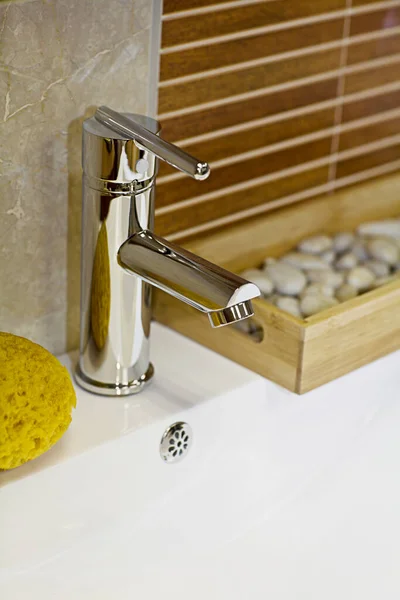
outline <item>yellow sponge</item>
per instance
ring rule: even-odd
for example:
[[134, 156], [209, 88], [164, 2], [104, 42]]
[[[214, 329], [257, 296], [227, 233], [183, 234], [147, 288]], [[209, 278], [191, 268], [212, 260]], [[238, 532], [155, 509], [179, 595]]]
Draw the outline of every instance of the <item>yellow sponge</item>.
[[70, 424], [72, 408], [76, 406], [76, 395], [67, 370], [54, 356], [42, 347], [24, 338], [0, 332], [0, 469], [12, 469], [42, 454], [58, 441]]

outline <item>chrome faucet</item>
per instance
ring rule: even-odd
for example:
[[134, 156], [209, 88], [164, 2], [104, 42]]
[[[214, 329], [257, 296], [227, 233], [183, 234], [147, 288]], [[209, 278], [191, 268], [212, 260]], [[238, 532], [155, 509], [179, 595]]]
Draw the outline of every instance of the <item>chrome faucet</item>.
[[207, 314], [212, 326], [217, 327], [239, 321], [253, 315], [251, 299], [260, 295], [255, 285], [153, 234], [155, 186], [158, 157], [198, 180], [206, 179], [210, 171], [209, 166], [159, 137], [160, 127], [157, 121], [140, 115], [118, 113], [106, 107], [100, 107], [94, 116], [83, 123], [83, 192], [80, 357], [75, 379], [84, 388], [95, 393], [118, 396], [136, 393], [148, 383], [154, 372], [149, 359], [149, 341], [151, 314], [151, 291], [153, 285]]

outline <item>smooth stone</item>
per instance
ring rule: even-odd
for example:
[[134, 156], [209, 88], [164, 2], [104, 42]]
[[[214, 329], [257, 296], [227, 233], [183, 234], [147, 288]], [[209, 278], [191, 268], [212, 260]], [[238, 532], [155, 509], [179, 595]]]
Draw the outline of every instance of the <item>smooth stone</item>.
[[332, 239], [326, 235], [316, 235], [302, 240], [297, 247], [301, 252], [312, 254], [319, 254], [331, 248], [333, 243]]
[[358, 260], [357, 256], [353, 253], [352, 252], [348, 252], [344, 254], [336, 261], [335, 268], [339, 270], [345, 270], [354, 268], [358, 264]]
[[261, 270], [255, 269], [247, 269], [241, 273], [241, 277], [255, 284], [259, 288], [261, 293], [265, 296], [269, 295], [273, 292], [274, 288], [274, 284], [265, 272]]
[[335, 289], [341, 285], [344, 281], [344, 274], [339, 272], [335, 272], [330, 269], [323, 270], [308, 270], [307, 275], [310, 282], [315, 283], [321, 283], [331, 287]]
[[371, 257], [377, 260], [383, 261], [390, 265], [393, 265], [397, 263], [399, 259], [399, 250], [396, 244], [388, 239], [377, 238], [375, 239], [371, 239], [367, 244], [367, 250]]
[[300, 305], [299, 301], [295, 298], [286, 296], [279, 296], [275, 303], [277, 307], [289, 313], [298, 318], [302, 318], [302, 313], [300, 309]]
[[380, 278], [381, 277], [386, 277], [390, 274], [390, 269], [387, 263], [377, 260], [369, 260], [363, 265], [368, 268], [374, 273], [376, 277]]
[[336, 292], [336, 298], [341, 302], [351, 299], [357, 296], [358, 294], [358, 290], [352, 285], [348, 283], [345, 283], [341, 286], [340, 286]]
[[359, 262], [365, 262], [369, 257], [365, 244], [364, 240], [363, 240], [359, 238], [357, 239], [356, 239], [351, 250], [355, 255], [358, 258]]
[[338, 304], [338, 302], [335, 298], [319, 295], [307, 295], [300, 301], [300, 308], [304, 316], [307, 317], [320, 312], [324, 310], [332, 307]]
[[334, 288], [328, 285], [321, 283], [310, 283], [301, 293], [301, 297], [308, 295], [320, 295], [330, 297], [334, 297]]
[[364, 291], [372, 287], [374, 283], [375, 279], [375, 275], [371, 270], [364, 266], [358, 266], [348, 272], [347, 277], [347, 283], [353, 285], [356, 289], [360, 291]]
[[338, 253], [342, 253], [350, 249], [354, 242], [355, 238], [354, 234], [350, 232], [342, 232], [335, 235], [333, 239], [333, 246], [334, 250]]
[[332, 250], [327, 250], [320, 255], [322, 260], [329, 265], [331, 265], [334, 261], [336, 257], [336, 253]]
[[330, 266], [318, 256], [311, 254], [300, 252], [290, 252], [282, 257], [282, 261], [303, 270], [310, 269], [326, 269]]
[[302, 271], [291, 265], [283, 262], [278, 262], [276, 263], [268, 264], [265, 269], [265, 271], [275, 286], [276, 289], [279, 293], [287, 295], [297, 295], [303, 290], [307, 282], [306, 277]]
[[388, 219], [384, 220], [364, 223], [358, 227], [357, 231], [360, 235], [373, 236], [386, 236], [391, 237], [396, 239], [400, 239], [400, 219]]

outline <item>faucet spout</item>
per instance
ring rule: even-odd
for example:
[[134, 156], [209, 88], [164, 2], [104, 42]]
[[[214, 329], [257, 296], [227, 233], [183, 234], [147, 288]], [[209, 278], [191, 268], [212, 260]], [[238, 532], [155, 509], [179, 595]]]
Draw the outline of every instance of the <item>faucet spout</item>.
[[146, 282], [164, 291], [203, 312], [207, 313], [212, 327], [218, 327], [239, 321], [253, 315], [251, 300], [260, 295], [259, 289], [255, 285], [228, 271], [162, 238], [147, 230], [143, 230], [132, 235], [122, 244], [118, 252], [118, 263], [128, 272], [139, 277]]

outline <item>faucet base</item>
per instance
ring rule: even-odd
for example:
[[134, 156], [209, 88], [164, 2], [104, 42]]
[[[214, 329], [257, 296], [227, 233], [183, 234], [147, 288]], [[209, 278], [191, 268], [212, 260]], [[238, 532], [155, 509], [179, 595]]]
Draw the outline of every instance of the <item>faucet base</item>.
[[124, 385], [120, 384], [106, 383], [94, 380], [86, 376], [81, 370], [79, 364], [78, 365], [75, 372], [75, 379], [79, 386], [89, 392], [101, 395], [114, 396], [114, 397], [132, 395], [141, 392], [151, 381], [154, 374], [154, 367], [150, 362], [148, 370], [138, 379], [133, 380]]

